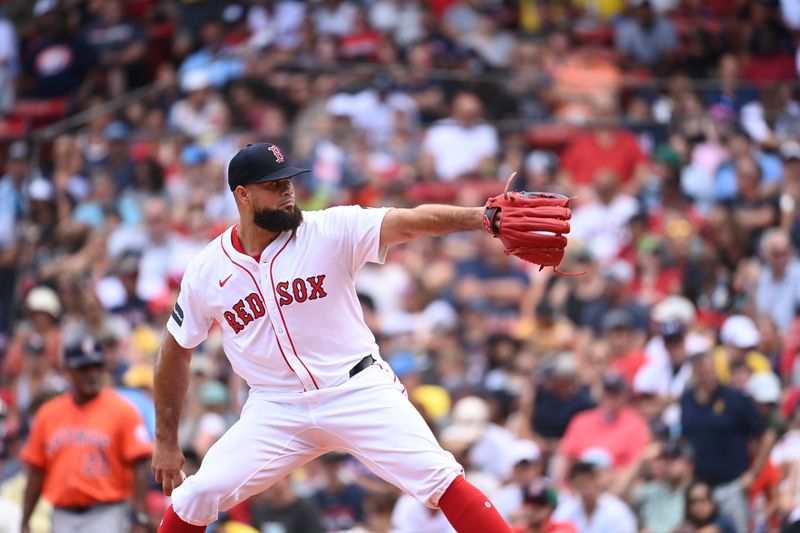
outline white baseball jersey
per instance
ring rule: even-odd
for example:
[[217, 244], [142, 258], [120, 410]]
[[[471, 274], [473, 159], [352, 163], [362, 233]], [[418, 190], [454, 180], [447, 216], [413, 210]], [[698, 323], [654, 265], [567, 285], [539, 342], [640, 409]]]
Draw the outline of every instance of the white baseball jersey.
[[221, 326], [224, 350], [235, 372], [246, 380], [250, 388], [277, 393], [294, 393], [322, 389], [340, 384], [348, 379], [350, 369], [369, 353], [380, 360], [374, 336], [364, 322], [354, 283], [357, 272], [366, 262], [383, 263], [387, 248], [380, 248], [380, 230], [383, 218], [390, 208], [363, 208], [356, 206], [342, 206], [314, 212], [303, 212], [304, 221], [296, 230], [283, 232], [256, 259], [243, 253], [233, 226], [211, 242], [188, 267], [182, 280], [180, 295], [167, 328], [181, 346], [192, 349], [203, 341], [215, 320]]

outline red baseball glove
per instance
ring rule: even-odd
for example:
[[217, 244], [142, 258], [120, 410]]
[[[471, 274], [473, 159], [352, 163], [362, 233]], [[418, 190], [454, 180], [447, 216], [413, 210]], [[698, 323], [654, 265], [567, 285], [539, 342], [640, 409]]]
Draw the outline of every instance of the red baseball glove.
[[526, 261], [540, 266], [540, 270], [547, 266], [552, 266], [556, 271], [563, 258], [567, 240], [565, 236], [570, 230], [569, 219], [571, 218], [570, 199], [561, 194], [537, 192], [508, 192], [508, 188], [516, 173], [508, 178], [504, 193], [490, 198], [486, 201], [483, 224], [487, 231], [504, 243], [506, 255], [514, 255]]

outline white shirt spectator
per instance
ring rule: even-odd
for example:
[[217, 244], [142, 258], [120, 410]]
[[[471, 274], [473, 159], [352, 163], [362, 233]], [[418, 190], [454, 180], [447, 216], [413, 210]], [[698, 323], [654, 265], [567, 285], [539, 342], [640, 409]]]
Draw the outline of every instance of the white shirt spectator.
[[369, 8], [369, 17], [370, 25], [375, 29], [383, 33], [391, 34], [395, 42], [402, 47], [421, 40], [425, 33], [423, 25], [423, 13], [418, 0], [375, 0]]
[[628, 195], [619, 194], [608, 204], [595, 201], [579, 206], [573, 210], [570, 238], [584, 242], [596, 259], [602, 263], [606, 263], [616, 258], [619, 252], [628, 241], [630, 237], [627, 227], [628, 222], [636, 213], [639, 207], [636, 199]]
[[455, 531], [451, 526], [443, 513], [439, 510], [433, 511], [407, 494], [403, 494], [396, 503], [392, 515], [392, 533], [454, 533]]
[[367, 138], [375, 145], [380, 145], [389, 141], [393, 132], [397, 126], [397, 114], [401, 113], [407, 116], [410, 122], [414, 124], [418, 123], [418, 108], [414, 99], [402, 92], [390, 92], [383, 97], [377, 90], [368, 89], [354, 95], [340, 94], [334, 95], [330, 100], [330, 107], [338, 114], [343, 114], [350, 117], [354, 126], [367, 134]]
[[280, 1], [275, 4], [274, 12], [270, 13], [261, 5], [253, 5], [248, 12], [247, 23], [251, 36], [249, 43], [252, 47], [259, 49], [269, 46], [274, 46], [283, 50], [296, 49], [300, 42], [300, 29], [305, 16], [306, 10], [304, 3], [299, 1]]
[[599, 496], [595, 510], [591, 517], [587, 516], [581, 499], [576, 496], [564, 498], [555, 510], [553, 516], [553, 521], [567, 521], [572, 522], [580, 533], [635, 533], [637, 529], [636, 518], [628, 506], [619, 498], [609, 493], [604, 493]]
[[775, 279], [772, 271], [766, 264], [761, 271], [756, 289], [756, 309], [758, 313], [770, 316], [782, 332], [786, 332], [795, 316], [795, 310], [800, 304], [800, 262], [795, 260], [787, 267], [786, 272], [782, 279]]
[[484, 433], [471, 447], [469, 453], [470, 464], [477, 469], [501, 479], [506, 479], [514, 466], [509, 464], [509, 457], [516, 440], [515, 436], [502, 426], [491, 423], [488, 424]]
[[336, 7], [332, 8], [325, 4], [319, 5], [314, 14], [314, 21], [317, 33], [321, 35], [328, 35], [336, 37], [342, 37], [352, 32], [354, 26], [357, 9], [355, 5], [347, 1], [341, 1]]
[[692, 368], [690, 363], [686, 362], [674, 373], [668, 358], [657, 360], [650, 359], [636, 374], [633, 383], [634, 392], [641, 393], [654, 394], [663, 397], [679, 398], [683, 393], [692, 374]]
[[227, 109], [224, 103], [217, 96], [212, 96], [198, 109], [192, 106], [187, 99], [180, 100], [171, 107], [169, 118], [169, 123], [180, 131], [193, 139], [201, 142], [215, 139], [222, 135], [227, 125]]
[[476, 170], [483, 158], [496, 156], [499, 150], [498, 134], [494, 126], [486, 123], [479, 123], [467, 128], [452, 120], [447, 119], [439, 122], [429, 129], [423, 142], [423, 149], [433, 155], [435, 171], [439, 179], [443, 181], [452, 181], [462, 175]]

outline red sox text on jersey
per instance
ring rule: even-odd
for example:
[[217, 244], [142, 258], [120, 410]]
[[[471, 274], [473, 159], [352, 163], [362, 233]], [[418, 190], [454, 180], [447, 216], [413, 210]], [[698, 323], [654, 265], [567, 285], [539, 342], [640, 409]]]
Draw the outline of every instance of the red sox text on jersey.
[[[280, 297], [278, 302], [281, 307], [295, 303], [302, 303], [308, 300], [327, 297], [324, 287], [325, 274], [304, 278], [295, 278], [292, 282], [283, 281], [276, 284], [276, 291]], [[242, 331], [248, 324], [265, 315], [265, 305], [257, 293], [253, 292], [244, 298], [238, 300], [230, 310], [224, 312], [224, 318], [235, 333]]]

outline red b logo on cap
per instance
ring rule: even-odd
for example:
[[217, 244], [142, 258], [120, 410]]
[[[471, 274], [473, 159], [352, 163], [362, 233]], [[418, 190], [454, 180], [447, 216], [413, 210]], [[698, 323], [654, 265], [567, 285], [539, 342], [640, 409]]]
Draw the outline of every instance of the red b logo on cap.
[[283, 163], [285, 159], [279, 147], [273, 145], [268, 147], [268, 149], [274, 154], [277, 163]]

